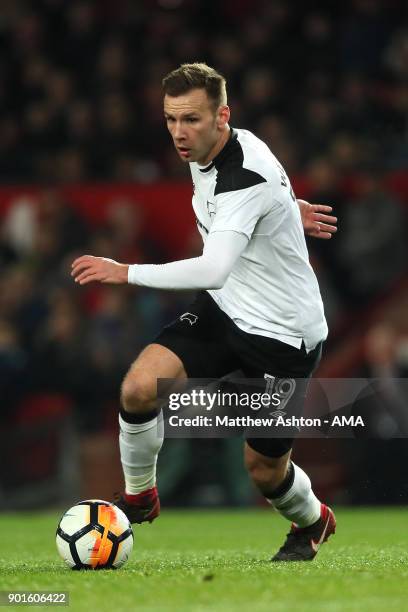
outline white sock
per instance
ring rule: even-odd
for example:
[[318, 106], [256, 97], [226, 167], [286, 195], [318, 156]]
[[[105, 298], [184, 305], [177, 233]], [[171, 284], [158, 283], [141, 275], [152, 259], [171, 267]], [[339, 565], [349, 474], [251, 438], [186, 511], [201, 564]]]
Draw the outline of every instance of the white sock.
[[121, 460], [125, 482], [125, 490], [127, 494], [135, 495], [155, 486], [156, 480], [156, 468], [157, 458], [163, 442], [163, 420], [161, 412], [158, 416], [147, 422], [135, 424], [126, 422], [119, 414], [119, 423], [120, 427], [119, 442]]
[[289, 490], [281, 496], [276, 498], [268, 499], [268, 502], [283, 516], [300, 527], [306, 527], [316, 522], [321, 517], [321, 503], [312, 491], [310, 479], [303, 470], [292, 462], [294, 473], [294, 478], [293, 483]]

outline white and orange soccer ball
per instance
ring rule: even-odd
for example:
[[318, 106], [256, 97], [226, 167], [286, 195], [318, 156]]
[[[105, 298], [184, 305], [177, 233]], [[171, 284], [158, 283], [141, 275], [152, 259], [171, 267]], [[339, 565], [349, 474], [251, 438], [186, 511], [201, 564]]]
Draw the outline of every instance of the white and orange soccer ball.
[[58, 551], [63, 560], [73, 569], [89, 569], [118, 568], [124, 565], [128, 559], [133, 547], [133, 533], [131, 525], [125, 514], [115, 505], [107, 501], [93, 499], [80, 502], [66, 511], [58, 525], [56, 535], [56, 542]]

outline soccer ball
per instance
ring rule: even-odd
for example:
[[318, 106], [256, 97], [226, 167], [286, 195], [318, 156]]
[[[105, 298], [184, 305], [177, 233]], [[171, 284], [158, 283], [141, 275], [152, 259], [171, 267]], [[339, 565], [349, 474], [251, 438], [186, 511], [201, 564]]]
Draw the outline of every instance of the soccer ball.
[[56, 543], [58, 551], [63, 560], [73, 569], [87, 569], [118, 568], [123, 566], [129, 557], [133, 547], [133, 533], [131, 525], [124, 512], [110, 502], [92, 499], [80, 502], [65, 512], [58, 525], [56, 535]]

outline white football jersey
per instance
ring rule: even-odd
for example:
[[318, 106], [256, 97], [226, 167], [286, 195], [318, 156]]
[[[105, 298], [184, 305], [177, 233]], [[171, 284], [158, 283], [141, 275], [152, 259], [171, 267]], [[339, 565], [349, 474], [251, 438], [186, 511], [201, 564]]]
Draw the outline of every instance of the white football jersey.
[[240, 329], [250, 333], [271, 337], [300, 349], [303, 340], [308, 351], [327, 337], [327, 327], [317, 279], [310, 264], [298, 205], [289, 180], [283, 168], [266, 144], [249, 131], [240, 129], [232, 129], [230, 139], [222, 150], [208, 166], [203, 167], [194, 162], [190, 164], [194, 188], [193, 205], [198, 227], [204, 242], [209, 233], [231, 230], [244, 234], [248, 239], [248, 245], [234, 266], [224, 286], [218, 290], [209, 290], [210, 294], [222, 311], [228, 315]]

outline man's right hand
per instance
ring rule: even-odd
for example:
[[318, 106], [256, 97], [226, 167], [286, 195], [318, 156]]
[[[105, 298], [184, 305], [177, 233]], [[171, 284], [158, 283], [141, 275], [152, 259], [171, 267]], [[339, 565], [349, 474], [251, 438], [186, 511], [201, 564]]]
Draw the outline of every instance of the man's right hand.
[[90, 282], [97, 281], [102, 283], [119, 284], [123, 284], [128, 282], [128, 265], [119, 263], [111, 259], [101, 257], [97, 257], [89, 255], [85, 255], [76, 259], [72, 264], [72, 269], [71, 274], [76, 282], [82, 285], [88, 284]]

